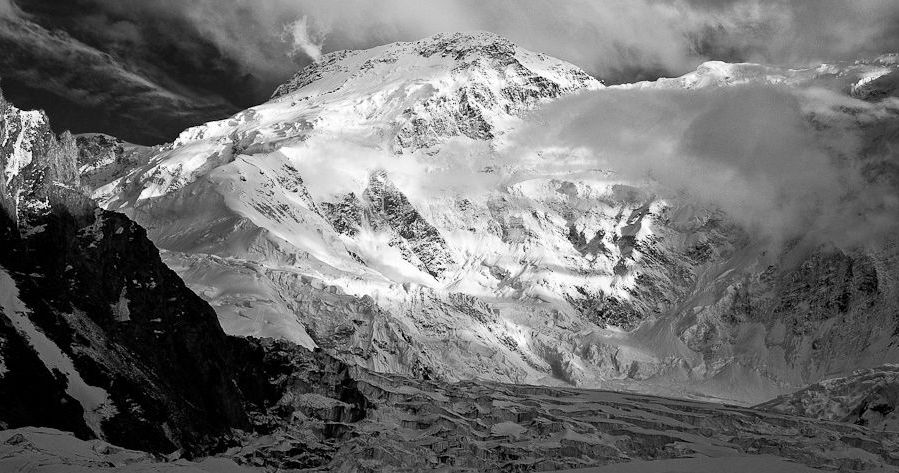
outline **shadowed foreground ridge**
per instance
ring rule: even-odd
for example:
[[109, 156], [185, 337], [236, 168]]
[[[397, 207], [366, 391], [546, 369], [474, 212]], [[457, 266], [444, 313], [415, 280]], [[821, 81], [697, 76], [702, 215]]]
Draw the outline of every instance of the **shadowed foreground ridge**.
[[77, 149], [71, 135], [54, 136], [41, 112], [23, 112], [1, 100], [3, 148], [0, 163], [6, 172], [0, 185], [4, 212], [0, 216], [3, 250], [0, 254], [0, 275], [3, 279], [4, 315], [0, 321], [4, 341], [0, 348], [7, 371], [0, 379], [0, 392], [4, 396], [0, 416], [6, 426], [45, 425], [73, 431], [84, 437], [101, 436], [124, 446], [160, 451], [208, 444], [209, 437], [227, 433], [229, 427], [247, 426], [241, 394], [232, 381], [232, 357], [225, 348], [226, 338], [212, 310], [163, 264], [143, 228], [121, 214], [100, 209], [82, 193], [77, 172]]

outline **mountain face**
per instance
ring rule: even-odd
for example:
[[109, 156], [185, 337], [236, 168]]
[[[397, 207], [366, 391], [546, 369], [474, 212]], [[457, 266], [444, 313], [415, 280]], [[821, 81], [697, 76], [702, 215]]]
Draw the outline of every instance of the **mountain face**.
[[81, 190], [76, 141], [71, 135], [54, 136], [43, 113], [21, 111], [1, 99], [0, 166], [4, 171], [0, 185], [0, 237], [4, 249], [0, 254], [0, 387], [0, 424], [7, 428], [39, 424], [71, 431], [82, 437], [105, 439], [127, 447], [166, 452], [178, 448], [201, 448], [212, 438], [249, 424], [244, 409], [244, 398], [234, 382], [231, 353], [226, 349], [227, 339], [210, 307], [184, 286], [178, 276], [165, 266], [143, 229], [122, 214], [99, 209]]
[[[492, 34], [440, 35], [416, 42], [328, 54], [278, 89], [270, 101], [227, 119], [188, 129], [173, 144], [129, 151], [127, 160], [102, 158], [81, 170], [102, 207], [124, 213], [145, 227], [167, 265], [214, 308], [227, 334], [279, 337], [307, 347], [319, 347], [345, 361], [377, 371], [450, 381], [475, 378], [505, 382], [614, 388], [757, 403], [823, 378], [896, 359], [899, 297], [896, 243], [888, 237], [849, 246], [800, 237], [774, 248], [725, 212], [688, 196], [661, 198], [651, 182], [631, 180], [595, 165], [573, 173], [555, 162], [557, 150], [532, 148], [508, 141], [511, 132], [542, 122], [539, 106], [570, 94], [569, 103], [608, 92], [601, 84], [570, 64], [522, 49]], [[868, 99], [844, 104], [817, 103], [814, 94], [801, 95], [809, 122], [824, 143], [834, 133], [866, 133], [869, 144], [856, 157], [870, 180], [895, 187], [896, 167], [886, 156], [899, 137], [889, 84], [897, 68], [888, 55], [871, 62], [831, 66], [805, 71], [709, 63], [684, 78], [616, 87], [642, 90], [774, 84], [784, 87], [811, 86]]]

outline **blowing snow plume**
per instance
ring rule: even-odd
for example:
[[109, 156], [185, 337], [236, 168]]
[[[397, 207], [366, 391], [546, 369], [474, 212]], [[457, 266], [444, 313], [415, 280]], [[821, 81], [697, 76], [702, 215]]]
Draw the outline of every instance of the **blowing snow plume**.
[[899, 210], [895, 181], [864, 175], [874, 163], [887, 163], [887, 168], [895, 169], [895, 155], [873, 152], [861, 146], [865, 125], [877, 117], [892, 116], [891, 126], [896, 126], [897, 104], [891, 101], [874, 104], [848, 98], [820, 89], [789, 90], [770, 86], [738, 86], [703, 90], [650, 90], [608, 89], [559, 101], [536, 114], [536, 123], [514, 134], [509, 156], [540, 152], [539, 161], [559, 160], [549, 165], [570, 169], [574, 163], [583, 168], [591, 166], [610, 170], [625, 178], [655, 182], [662, 196], [684, 193], [723, 209], [740, 223], [778, 241], [801, 237], [847, 243], [895, 230], [895, 216]]
[[285, 26], [284, 36], [290, 40], [293, 44], [292, 55], [303, 54], [314, 61], [316, 61], [321, 57], [324, 38], [325, 34], [316, 32], [310, 23], [308, 15], [303, 17]]

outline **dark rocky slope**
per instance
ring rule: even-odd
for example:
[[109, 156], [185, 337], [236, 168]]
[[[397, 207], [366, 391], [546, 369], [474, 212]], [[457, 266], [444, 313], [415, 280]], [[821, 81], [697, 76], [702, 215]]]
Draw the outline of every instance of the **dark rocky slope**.
[[[0, 99], [2, 144], [0, 167], [6, 170], [0, 185], [3, 210], [0, 214], [0, 270], [4, 276], [4, 317], [0, 317], [0, 355], [7, 370], [0, 378], [0, 423], [6, 427], [42, 425], [73, 431], [84, 437], [98, 436], [127, 447], [161, 451], [208, 445], [208, 438], [229, 432], [230, 427], [247, 427], [243, 396], [234, 381], [233, 356], [213, 310], [183, 284], [179, 277], [164, 265], [144, 230], [124, 215], [99, 209], [81, 192], [77, 170], [77, 148], [70, 134], [54, 137], [44, 116], [20, 111]], [[75, 392], [82, 383], [73, 377], [82, 379], [88, 394]], [[84, 402], [97, 401], [94, 413]], [[74, 371], [65, 373], [69, 359]]]

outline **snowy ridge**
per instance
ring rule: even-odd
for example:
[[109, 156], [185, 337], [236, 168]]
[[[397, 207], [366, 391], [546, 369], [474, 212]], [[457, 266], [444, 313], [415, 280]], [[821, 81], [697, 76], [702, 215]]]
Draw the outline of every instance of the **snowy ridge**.
[[[439, 284], [420, 266], [426, 254], [409, 249], [418, 242], [397, 243], [396, 237], [364, 229], [352, 240], [335, 231], [333, 206], [348, 197], [342, 191], [370, 199], [375, 195], [367, 190], [370, 173], [390, 164], [391, 149], [413, 151], [453, 137], [489, 138], [512, 125], [517, 115], [542, 101], [581, 89], [601, 88], [601, 84], [570, 64], [524, 50], [493, 34], [445, 34], [414, 43], [397, 43], [358, 53], [335, 53], [303, 72], [272, 101], [226, 119], [186, 130], [172, 145], [163, 147], [121, 177], [97, 185], [95, 194], [107, 208], [126, 210], [154, 231], [164, 224], [153, 217], [144, 220], [140, 213], [165, 213], [166, 234], [154, 239], [161, 248], [177, 252], [201, 252], [244, 258], [247, 251], [276, 257], [275, 268], [297, 264], [312, 276], [336, 272], [326, 278], [361, 296], [382, 285], [378, 291], [399, 294], [392, 279], [379, 274], [403, 274], [398, 283]], [[245, 325], [242, 316], [222, 318], [223, 325], [244, 334], [288, 336], [297, 343], [313, 347], [301, 324], [279, 315], [292, 310], [282, 302], [263, 297]], [[323, 166], [315, 161], [336, 152], [341, 160], [357, 154], [342, 166], [332, 166], [339, 175], [315, 177]], [[397, 259], [388, 256], [396, 248], [403, 253], [399, 267], [389, 268]], [[228, 290], [214, 290], [219, 298], [230, 298]], [[214, 222], [213, 226], [198, 229], [197, 222]], [[390, 227], [391, 217], [375, 219]], [[223, 309], [231, 313], [247, 313], [246, 309]], [[345, 210], [359, 213], [358, 202]], [[469, 127], [473, 116], [479, 117], [475, 128]], [[323, 76], [314, 83], [302, 78]], [[302, 257], [289, 255], [301, 251]]]
[[698, 66], [696, 70], [675, 78], [663, 78], [653, 81], [644, 81], [631, 84], [615, 85], [616, 89], [694, 89], [752, 84], [760, 85], [801, 86], [816, 86], [841, 89], [853, 97], [864, 99], [875, 99], [893, 95], [896, 88], [894, 84], [899, 76], [899, 65], [895, 60], [896, 54], [886, 54], [873, 59], [846, 63], [822, 64], [816, 67], [800, 68], [791, 68], [753, 63], [728, 63], [720, 61], [707, 61]]

